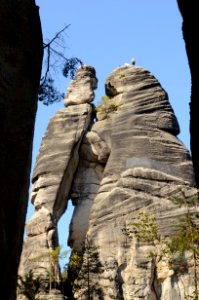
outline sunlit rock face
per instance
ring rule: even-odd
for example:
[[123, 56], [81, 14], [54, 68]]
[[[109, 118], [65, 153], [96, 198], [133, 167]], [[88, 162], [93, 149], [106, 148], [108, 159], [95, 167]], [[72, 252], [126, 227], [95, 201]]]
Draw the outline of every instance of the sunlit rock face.
[[[125, 235], [125, 231], [130, 229], [140, 210], [156, 216], [160, 233], [163, 238], [168, 237], [174, 233], [181, 217], [187, 214], [187, 204], [191, 202], [197, 203], [197, 191], [194, 178], [192, 164], [189, 153], [178, 138], [179, 126], [168, 100], [168, 95], [151, 73], [140, 67], [130, 65], [116, 68], [106, 80], [105, 88], [107, 96], [107, 102], [112, 104], [108, 107], [103, 105], [97, 109], [96, 122], [92, 122], [93, 107], [89, 104], [93, 99], [97, 81], [94, 69], [87, 66], [79, 69], [66, 94], [65, 101], [66, 107], [58, 112], [51, 120], [44, 136], [33, 175], [32, 201], [35, 207], [35, 213], [27, 225], [27, 235], [21, 261], [21, 273], [25, 274], [28, 270], [33, 269], [35, 274], [41, 274], [47, 281], [50, 262], [46, 259], [39, 262], [32, 258], [41, 256], [58, 245], [57, 222], [67, 207], [67, 199], [72, 199], [75, 207], [70, 227], [69, 244], [74, 251], [82, 251], [86, 242], [91, 248], [87, 248], [84, 254], [85, 261], [81, 269], [81, 276], [88, 268], [86, 264], [93, 248], [102, 269], [98, 272], [89, 270], [89, 284], [87, 274], [76, 280], [79, 286], [75, 293], [75, 298], [85, 300], [92, 296], [92, 299], [155, 300], [183, 300], [185, 294], [190, 294], [193, 289], [193, 264], [187, 265], [186, 272], [180, 272], [174, 266], [169, 264], [167, 258], [162, 256], [157, 260], [149, 254], [157, 250], [153, 243], [142, 243], [134, 236]], [[198, 210], [193, 204], [189, 209], [193, 217], [197, 216]]]
[[[76, 205], [71, 225], [71, 235], [69, 240], [74, 250], [80, 249], [86, 234], [89, 241], [97, 249], [104, 272], [90, 275], [92, 284], [96, 289], [101, 290], [101, 296], [93, 292], [93, 299], [123, 299], [127, 300], [150, 299], [184, 299], [184, 289], [181, 282], [185, 283], [186, 294], [194, 286], [190, 275], [192, 271], [178, 275], [163, 261], [156, 264], [150, 256], [150, 252], [154, 250], [152, 245], [142, 244], [124, 234], [124, 229], [128, 229], [139, 211], [146, 210], [149, 214], [157, 217], [161, 234], [165, 236], [171, 235], [179, 221], [179, 217], [187, 213], [186, 203], [193, 198], [197, 199], [192, 163], [188, 152], [176, 136], [179, 132], [179, 126], [173, 111], [168, 101], [168, 96], [154, 76], [143, 68], [130, 66], [116, 68], [106, 81], [106, 92], [115, 106], [114, 111], [105, 114], [103, 110], [97, 112], [99, 119], [85, 136], [82, 142], [81, 149], [82, 161], [75, 178], [72, 195], [75, 200]], [[79, 280], [82, 287], [75, 295], [77, 299], [87, 299], [86, 287], [86, 281]], [[96, 166], [101, 169], [101, 173], [96, 174]], [[191, 209], [196, 212], [196, 208]]]
[[79, 104], [88, 103], [92, 102], [95, 96], [94, 91], [97, 87], [97, 81], [96, 76], [95, 69], [89, 66], [83, 65], [85, 66], [82, 66], [78, 69], [75, 77], [72, 81], [69, 87], [68, 87], [64, 102], [65, 106], [71, 105], [75, 105]]
[[[23, 275], [27, 274], [32, 269], [35, 275], [41, 276], [48, 286], [49, 272], [52, 272], [52, 266], [47, 254], [58, 246], [57, 223], [67, 207], [67, 202], [70, 197], [70, 192], [75, 172], [79, 163], [79, 149], [83, 137], [92, 123], [93, 115], [93, 107], [89, 104], [94, 98], [94, 90], [97, 84], [94, 68], [87, 66], [82, 66], [77, 72], [76, 76], [69, 86], [66, 98], [67, 106], [56, 113], [49, 122], [46, 132], [43, 138], [33, 173], [32, 181], [33, 183], [32, 187], [31, 200], [35, 208], [35, 213], [28, 222], [26, 228], [27, 236], [24, 244], [19, 273]], [[56, 280], [60, 282], [60, 275], [58, 270], [56, 273]], [[77, 86], [81, 86], [81, 90], [76, 90]], [[92, 84], [84, 84], [90, 82]], [[83, 102], [81, 100], [84, 95]]]

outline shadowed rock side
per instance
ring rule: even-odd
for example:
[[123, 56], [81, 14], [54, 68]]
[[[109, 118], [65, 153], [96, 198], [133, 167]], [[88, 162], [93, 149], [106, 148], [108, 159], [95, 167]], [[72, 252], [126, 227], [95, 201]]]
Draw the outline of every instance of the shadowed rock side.
[[[184, 299], [185, 293], [189, 293], [193, 287], [192, 267], [185, 273], [177, 274], [161, 260], [157, 266], [150, 256], [153, 246], [140, 243], [134, 238], [130, 239], [122, 232], [125, 228], [129, 229], [138, 212], [144, 209], [157, 217], [162, 236], [170, 236], [179, 222], [179, 218], [187, 213], [186, 203], [197, 196], [191, 159], [188, 152], [176, 136], [179, 132], [179, 126], [173, 111], [168, 101], [168, 96], [159, 83], [149, 72], [142, 68], [132, 66], [118, 67], [108, 78], [106, 82], [106, 92], [118, 110], [104, 115], [103, 109], [97, 113], [98, 120], [85, 136], [81, 146], [81, 161], [74, 181], [72, 197], [76, 205], [71, 225], [70, 245], [76, 250], [81, 250], [83, 241], [87, 232], [87, 238], [97, 249], [104, 270], [98, 274], [90, 274], [90, 285], [97, 287], [101, 290], [101, 294], [94, 294], [92, 299], [113, 299], [136, 300], [140, 299], [153, 300], [179, 300]], [[75, 294], [76, 299], [87, 299], [88, 293], [84, 293], [88, 283], [82, 279], [78, 282], [81, 287]], [[194, 213], [198, 212], [196, 208], [189, 208]]]
[[195, 176], [197, 185], [199, 188], [199, 160], [198, 155], [199, 151], [198, 134], [198, 84], [197, 65], [196, 63], [198, 60], [199, 43], [197, 42], [197, 38], [195, 35], [195, 29], [197, 26], [198, 21], [196, 15], [195, 17], [195, 12], [197, 8], [197, 2], [193, 0], [177, 0], [180, 11], [182, 15], [183, 21], [182, 26], [182, 30], [185, 43], [188, 60], [191, 74], [191, 89], [190, 112], [190, 138], [191, 144], [190, 142], [193, 164], [195, 172]]
[[[49, 286], [49, 274], [54, 272], [52, 264], [49, 260], [48, 253], [58, 246], [57, 223], [67, 207], [67, 200], [70, 199], [70, 192], [74, 174], [79, 162], [79, 149], [82, 139], [92, 122], [93, 107], [89, 104], [94, 99], [94, 90], [97, 85], [97, 80], [95, 76], [95, 71], [92, 67], [86, 66], [82, 66], [77, 72], [76, 76], [69, 87], [65, 99], [65, 103], [66, 107], [58, 111], [50, 121], [42, 142], [34, 170], [32, 181], [33, 183], [31, 196], [31, 200], [35, 208], [35, 213], [26, 226], [27, 236], [24, 244], [19, 273], [23, 276], [32, 270], [35, 276], [40, 276], [43, 280], [45, 285]], [[56, 271], [56, 276], [55, 280], [59, 283], [60, 279], [60, 274]], [[58, 299], [58, 293], [51, 295], [51, 299]], [[39, 299], [47, 299], [45, 293], [40, 295]], [[18, 295], [18, 299], [23, 299], [22, 295]], [[59, 295], [59, 299], [63, 299], [63, 296]], [[80, 85], [81, 89], [76, 88]]]
[[38, 8], [35, 4], [35, 0], [22, 0], [18, 1], [8, 0], [1, 0], [0, 5], [0, 112], [0, 166], [1, 182], [2, 186], [0, 191], [0, 287], [2, 300], [15, 300], [16, 296], [17, 274], [23, 242], [23, 237], [26, 213], [27, 209], [32, 155], [32, 144], [37, 106], [39, 85], [41, 72], [43, 52], [43, 45], [39, 14]]

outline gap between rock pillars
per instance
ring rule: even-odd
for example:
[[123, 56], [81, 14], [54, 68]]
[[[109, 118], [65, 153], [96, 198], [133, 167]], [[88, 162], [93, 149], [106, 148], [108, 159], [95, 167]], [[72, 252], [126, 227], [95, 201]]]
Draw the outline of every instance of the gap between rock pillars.
[[66, 210], [58, 222], [58, 228], [59, 244], [61, 248], [61, 252], [66, 250], [67, 252], [67, 253], [66, 257], [60, 260], [59, 263], [62, 272], [69, 260], [71, 252], [71, 248], [69, 247], [67, 243], [69, 235], [70, 224], [72, 217], [74, 209], [74, 207], [71, 200], [68, 201], [68, 206]]

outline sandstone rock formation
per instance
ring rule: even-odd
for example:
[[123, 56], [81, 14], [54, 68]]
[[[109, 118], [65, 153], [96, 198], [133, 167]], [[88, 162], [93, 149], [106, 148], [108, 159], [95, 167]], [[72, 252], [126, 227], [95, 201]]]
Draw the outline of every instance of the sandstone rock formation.
[[[192, 165], [188, 152], [183, 145], [176, 137], [179, 132], [178, 124], [173, 111], [168, 101], [168, 96], [157, 81], [148, 71], [138, 67], [127, 66], [118, 68], [109, 76], [106, 82], [106, 92], [118, 108], [117, 112], [114, 112], [93, 125], [90, 132], [84, 137], [82, 148], [86, 142], [90, 145], [89, 154], [85, 159], [89, 161], [94, 160], [101, 168], [106, 161], [104, 170], [98, 181], [99, 188], [96, 195], [92, 193], [93, 177], [89, 178], [91, 189], [86, 175], [85, 182], [79, 179], [80, 175], [77, 175], [73, 189], [78, 185], [76, 181], [80, 183], [81, 189], [75, 194], [79, 196], [72, 221], [71, 236], [74, 241], [72, 247], [76, 249], [79, 237], [78, 233], [82, 232], [82, 220], [81, 215], [85, 215], [87, 204], [84, 200], [84, 190], [87, 189], [91, 205], [88, 228], [87, 237], [98, 250], [100, 259], [105, 271], [101, 274], [92, 274], [92, 284], [101, 289], [104, 299], [123, 299], [127, 300], [148, 299], [184, 299], [184, 292], [183, 283], [187, 288], [192, 286], [190, 273], [176, 276], [173, 272], [168, 272], [166, 267], [160, 273], [149, 256], [151, 245], [143, 245], [134, 240], [128, 239], [123, 233], [123, 229], [129, 227], [138, 212], [144, 208], [149, 214], [156, 215], [159, 221], [161, 235], [168, 236], [175, 230], [173, 226], [179, 222], [178, 218], [187, 212], [186, 202], [193, 197], [197, 198], [197, 192], [194, 179]], [[79, 299], [87, 299], [84, 293], [86, 283], [84, 281], [83, 288], [75, 295]], [[99, 159], [104, 152], [104, 161]], [[96, 136], [96, 139], [91, 140], [90, 136]], [[80, 169], [78, 173], [83, 174], [84, 170]], [[174, 199], [178, 199], [178, 204], [175, 203]], [[93, 299], [98, 299], [97, 294]], [[93, 194], [93, 204], [91, 200]]]
[[[135, 236], [131, 238], [123, 232], [129, 230], [139, 211], [146, 211], [150, 215], [155, 215], [158, 221], [160, 233], [164, 240], [176, 231], [175, 225], [179, 224], [181, 217], [187, 214], [189, 204], [198, 202], [192, 163], [188, 152], [178, 138], [179, 126], [173, 111], [169, 103], [167, 94], [151, 73], [142, 68], [128, 65], [118, 68], [111, 73], [106, 82], [106, 92], [110, 106], [102, 105], [97, 108], [97, 121], [92, 123], [92, 109], [88, 103], [93, 95], [93, 89], [96, 87], [93, 68], [85, 68], [79, 70], [67, 93], [66, 100], [69, 106], [58, 112], [55, 117], [51, 120], [41, 146], [34, 173], [32, 198], [36, 211], [27, 226], [27, 238], [25, 242], [21, 264], [24, 273], [32, 268], [37, 273], [47, 277], [46, 271], [50, 266], [42, 262], [35, 266], [30, 258], [55, 247], [57, 243], [56, 224], [66, 207], [67, 198], [71, 198], [75, 207], [74, 213], [71, 221], [69, 243], [73, 251], [82, 252], [86, 243], [85, 258], [78, 281], [80, 287], [75, 292], [75, 299], [111, 299], [136, 300], [140, 299], [151, 300], [185, 300], [185, 294], [192, 293], [194, 285], [192, 264], [187, 264], [186, 272], [177, 272], [174, 266], [169, 265], [165, 257], [161, 257], [157, 260], [150, 256], [155, 246], [151, 243], [141, 243]], [[88, 260], [92, 254], [91, 248], [98, 254], [95, 258], [100, 260], [101, 272], [88, 271]], [[197, 219], [198, 207], [192, 205], [188, 211]], [[83, 77], [85, 81], [85, 91], [79, 86]], [[90, 72], [86, 80], [81, 72], [86, 72]], [[81, 119], [80, 125], [72, 122]], [[87, 269], [86, 279], [83, 273]]]
[[0, 104], [0, 170], [2, 187], [0, 190], [0, 286], [2, 300], [12, 300], [16, 299], [17, 272], [22, 248], [25, 219], [27, 207], [30, 176], [32, 146], [35, 118], [37, 107], [37, 95], [39, 87], [41, 68], [42, 64], [43, 48], [42, 36], [38, 8], [33, 0], [24, 0], [18, 1], [8, 0], [1, 0], [0, 5]]
[[[47, 254], [58, 246], [57, 223], [59, 219], [66, 209], [74, 174], [78, 165], [79, 159], [79, 148], [82, 139], [92, 122], [93, 107], [89, 104], [94, 98], [94, 90], [97, 85], [97, 80], [95, 76], [95, 71], [92, 67], [84, 66], [79, 69], [75, 78], [69, 87], [65, 101], [66, 107], [58, 111], [54, 117], [50, 121], [45, 135], [42, 142], [33, 175], [33, 182], [31, 200], [35, 208], [35, 212], [33, 216], [29, 221], [26, 228], [27, 232], [27, 237], [24, 243], [20, 269], [20, 274], [25, 274], [33, 269], [35, 276], [42, 276], [44, 280], [49, 281], [49, 273], [53, 267], [51, 262]], [[81, 101], [79, 105], [75, 105], [73, 101], [76, 98], [78, 104], [78, 95]], [[82, 85], [82, 89], [76, 89], [76, 83]], [[56, 279], [59, 283], [59, 272], [56, 272]]]

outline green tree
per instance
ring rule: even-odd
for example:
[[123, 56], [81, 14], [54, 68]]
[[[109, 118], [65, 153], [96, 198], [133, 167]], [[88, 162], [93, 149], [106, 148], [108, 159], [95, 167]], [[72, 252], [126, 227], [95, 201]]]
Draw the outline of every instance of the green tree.
[[40, 277], [38, 277], [34, 278], [34, 276], [32, 270], [30, 270], [29, 273], [26, 274], [24, 278], [22, 276], [18, 276], [18, 287], [20, 291], [20, 294], [22, 294], [27, 297], [28, 300], [38, 300], [38, 298], [36, 296], [38, 293], [41, 286], [41, 281]]
[[94, 295], [95, 294], [100, 295], [102, 300], [102, 298], [103, 294], [101, 289], [98, 287], [96, 283], [94, 285], [92, 282], [92, 278], [93, 274], [98, 274], [103, 273], [104, 270], [99, 258], [99, 254], [96, 247], [91, 242], [87, 236], [86, 238], [85, 245], [85, 249], [84, 253], [83, 262], [80, 274], [80, 280], [84, 281], [86, 284], [86, 289], [84, 292], [88, 300], [92, 300]]
[[80, 251], [77, 251], [73, 250], [70, 257], [69, 262], [65, 265], [63, 274], [62, 275], [63, 284], [64, 290], [64, 295], [67, 295], [71, 300], [74, 299], [74, 292], [78, 290], [80, 287], [76, 280], [77, 280], [78, 276], [80, 272], [83, 261], [83, 258], [84, 250]]
[[192, 215], [188, 209], [187, 215], [186, 213], [185, 217], [180, 220], [180, 224], [178, 225], [176, 234], [170, 238], [168, 245], [171, 253], [175, 255], [176, 254], [178, 255], [177, 259], [178, 259], [180, 265], [182, 264], [184, 259], [185, 259], [186, 252], [190, 252], [191, 256], [188, 260], [193, 260], [193, 264], [194, 272], [193, 276], [194, 282], [194, 290], [193, 295], [186, 295], [187, 299], [192, 299], [197, 300], [199, 299], [198, 282], [198, 271], [197, 271], [199, 256], [199, 227], [195, 222]]
[[96, 112], [104, 115], [106, 119], [108, 117], [109, 117], [118, 110], [120, 106], [116, 103], [115, 99], [111, 99], [109, 96], [105, 95], [106, 96], [102, 96], [100, 101], [97, 105], [96, 108]]
[[59, 246], [58, 245], [55, 249], [48, 252], [47, 255], [49, 258], [50, 263], [50, 267], [48, 271], [49, 273], [49, 277], [50, 291], [52, 287], [53, 284], [55, 288], [60, 286], [60, 276], [59, 261], [63, 259], [67, 256], [68, 252], [69, 251], [61, 251], [61, 247]]
[[[45, 105], [49, 105], [55, 103], [53, 102], [58, 102], [63, 99], [64, 93], [59, 92], [55, 86], [56, 75], [54, 71], [60, 71], [60, 65], [62, 66], [61, 70], [64, 77], [70, 76], [71, 80], [74, 77], [78, 66], [83, 64], [79, 58], [75, 57], [68, 58], [64, 51], [66, 47], [65, 46], [65, 36], [66, 31], [71, 25], [66, 25], [58, 32], [54, 36], [51, 40], [47, 40], [43, 42], [44, 55], [44, 59], [42, 69], [42, 75], [40, 81], [40, 86], [38, 96], [38, 100], [42, 102]], [[54, 77], [53, 75], [54, 72]]]
[[91, 243], [87, 237], [82, 251], [73, 251], [71, 255], [69, 263], [67, 266], [68, 277], [74, 294], [80, 291], [81, 295], [85, 299], [90, 300], [94, 299], [94, 295], [98, 295], [99, 299], [103, 299], [103, 294], [102, 290], [98, 286], [98, 284], [93, 282], [93, 276], [99, 274], [103, 273], [104, 269], [101, 263], [99, 258], [99, 254], [96, 247]]
[[[199, 252], [198, 248], [199, 244], [199, 226], [195, 222], [192, 214], [188, 209], [184, 218], [179, 219], [179, 225], [175, 227], [175, 234], [169, 237], [165, 237], [161, 236], [159, 232], [159, 228], [156, 217], [150, 214], [146, 211], [141, 211], [137, 216], [133, 222], [126, 228], [122, 229], [123, 233], [130, 238], [136, 237], [138, 241], [149, 244], [149, 243], [153, 244], [155, 248], [154, 252], [150, 252], [149, 254], [156, 262], [162, 259], [166, 258], [169, 263], [170, 267], [174, 269], [180, 273], [184, 272], [189, 266], [190, 261], [192, 260], [194, 265], [193, 264], [194, 271], [193, 275], [194, 285], [194, 291], [192, 295], [185, 294], [185, 299], [199, 300], [198, 283], [198, 276], [197, 269], [199, 257]], [[186, 257], [186, 253], [192, 254], [191, 255], [188, 262]]]
[[39, 262], [42, 260], [40, 259], [46, 258], [48, 259], [49, 267], [47, 270], [49, 279], [49, 291], [53, 288], [51, 287], [59, 288], [60, 286], [60, 276], [59, 261], [67, 256], [68, 251], [62, 251], [61, 253], [61, 248], [62, 247], [58, 246], [54, 248], [56, 249], [51, 250], [34, 257], [29, 257], [29, 260], [33, 262]]
[[131, 229], [126, 233], [130, 235], [133, 234], [137, 237], [137, 239], [140, 241], [149, 243], [150, 242], [154, 243], [155, 241], [159, 241], [160, 239], [160, 237], [158, 231], [158, 227], [156, 217], [153, 215], [148, 214], [146, 211], [140, 211], [135, 220], [131, 225], [132, 225]]

